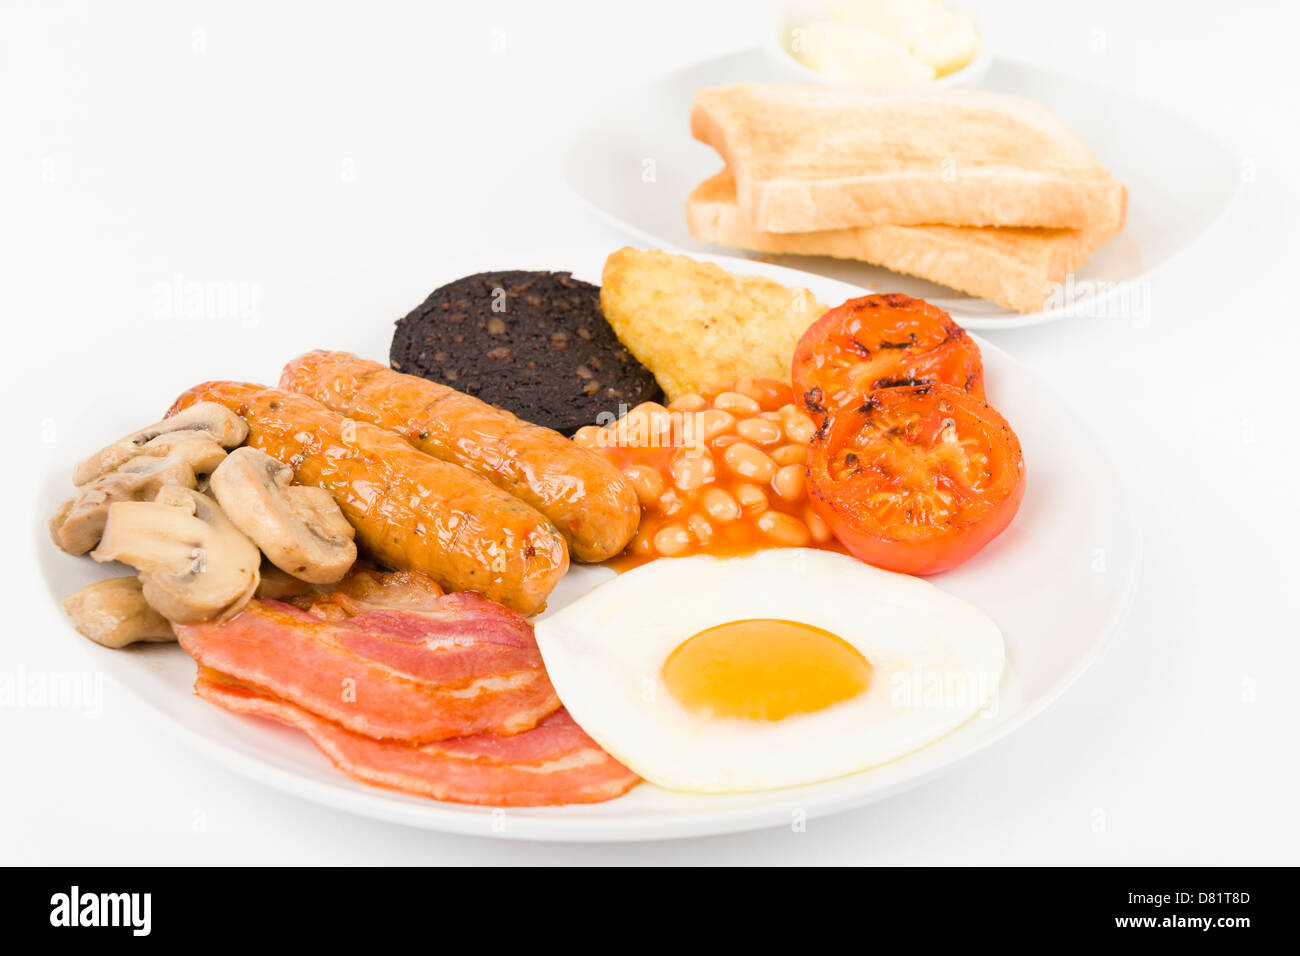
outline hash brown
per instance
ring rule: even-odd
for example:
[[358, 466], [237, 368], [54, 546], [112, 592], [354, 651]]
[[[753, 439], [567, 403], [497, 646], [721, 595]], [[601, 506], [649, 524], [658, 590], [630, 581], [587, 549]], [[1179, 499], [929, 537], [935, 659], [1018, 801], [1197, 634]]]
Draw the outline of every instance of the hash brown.
[[625, 247], [608, 257], [602, 274], [601, 305], [607, 321], [634, 357], [653, 373], [670, 401], [686, 393], [725, 384], [747, 376], [766, 377], [789, 382], [792, 356], [799, 337], [826, 309], [805, 289], [787, 287], [766, 278], [733, 274], [712, 263], [701, 262], [682, 255]]

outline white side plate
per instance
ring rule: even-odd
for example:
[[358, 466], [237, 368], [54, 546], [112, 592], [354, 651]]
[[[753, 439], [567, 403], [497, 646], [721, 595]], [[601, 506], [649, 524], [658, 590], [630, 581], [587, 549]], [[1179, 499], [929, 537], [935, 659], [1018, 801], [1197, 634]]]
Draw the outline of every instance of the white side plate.
[[[1228, 208], [1241, 180], [1238, 158], [1217, 141], [1174, 115], [1085, 82], [998, 57], [977, 87], [1040, 100], [1062, 117], [1129, 191], [1128, 221], [1123, 232], [1100, 250], [1063, 290], [1062, 305], [1027, 315], [934, 284], [866, 264], [824, 257], [764, 256], [766, 260], [836, 278], [873, 291], [908, 293], [939, 305], [969, 329], [997, 329], [1031, 325], [1071, 315], [1138, 317], [1149, 307], [1149, 288], [1141, 281], [1211, 228]], [[714, 150], [690, 137], [689, 115], [693, 94], [699, 88], [745, 82], [790, 82], [790, 78], [764, 50], [750, 50], [688, 66], [619, 99], [574, 142], [568, 158], [567, 177], [572, 190], [598, 214], [629, 232], [642, 244], [675, 247], [689, 253], [729, 251], [697, 242], [686, 227], [685, 204], [689, 191], [724, 165]]]
[[[432, 801], [358, 784], [336, 769], [302, 734], [266, 720], [231, 714], [192, 695], [195, 664], [177, 645], [140, 645], [120, 652], [99, 648], [67, 628], [50, 637], [78, 643], [102, 670], [159, 713], [165, 725], [202, 751], [255, 779], [314, 801], [370, 817], [457, 833], [553, 840], [638, 840], [722, 833], [790, 823], [795, 812], [813, 816], [862, 805], [930, 778], [1023, 724], [1064, 691], [1094, 659], [1126, 609], [1138, 563], [1138, 548], [1119, 486], [1102, 449], [1052, 390], [989, 343], [981, 341], [989, 397], [1019, 433], [1028, 468], [1027, 494], [1013, 526], [973, 560], [932, 580], [988, 612], [1003, 629], [1008, 645], [1008, 671], [996, 714], [978, 717], [935, 744], [883, 767], [819, 785], [741, 796], [708, 796], [668, 792], [645, 783], [613, 802], [588, 806], [500, 811]], [[284, 361], [312, 348], [341, 348], [382, 361], [387, 357], [393, 323], [439, 285], [474, 272], [513, 268], [563, 270], [598, 283], [607, 249], [506, 253], [410, 266], [338, 280], [267, 304], [253, 328], [230, 322], [205, 324], [171, 350], [143, 358], [136, 371], [106, 371], [104, 381], [81, 383], [87, 396], [86, 414], [66, 430], [69, 439], [52, 450], [32, 529], [35, 554], [53, 601], [98, 578], [125, 573], [120, 566], [103, 567], [54, 549], [44, 522], [70, 490], [71, 467], [78, 458], [160, 416], [179, 392], [200, 381], [224, 377], [275, 384]], [[726, 268], [808, 286], [824, 302], [837, 303], [861, 291], [835, 281], [747, 260], [710, 257]], [[574, 568], [550, 599], [556, 609], [613, 574], [604, 568]], [[124, 380], [135, 384], [119, 403], [98, 401]]]

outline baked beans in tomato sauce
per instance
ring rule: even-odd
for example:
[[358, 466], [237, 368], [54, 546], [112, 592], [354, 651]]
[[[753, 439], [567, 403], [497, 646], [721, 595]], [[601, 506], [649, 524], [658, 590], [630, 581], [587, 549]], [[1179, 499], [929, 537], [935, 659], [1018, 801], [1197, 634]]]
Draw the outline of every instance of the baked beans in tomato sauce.
[[745, 378], [726, 388], [685, 395], [666, 406], [651, 402], [638, 405], [609, 427], [587, 426], [576, 434], [573, 441], [606, 457], [621, 470], [636, 491], [643, 512], [638, 532], [626, 551], [609, 564], [623, 571], [658, 557], [675, 557], [700, 553], [731, 557], [770, 547], [817, 547], [843, 551], [825, 523], [811, 508], [805, 486], [808, 446], [816, 427], [810, 417], [795, 404], [791, 386], [771, 379]]

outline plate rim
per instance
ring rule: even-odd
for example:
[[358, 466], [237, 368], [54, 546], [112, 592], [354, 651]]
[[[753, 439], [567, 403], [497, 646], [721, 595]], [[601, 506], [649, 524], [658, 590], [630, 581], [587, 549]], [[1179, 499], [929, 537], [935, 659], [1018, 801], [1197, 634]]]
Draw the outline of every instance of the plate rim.
[[[578, 816], [584, 804], [554, 808], [506, 808], [507, 827], [499, 830], [489, 825], [495, 808], [430, 800], [415, 803], [391, 798], [399, 792], [357, 784], [344, 774], [338, 781], [313, 780], [294, 768], [276, 764], [272, 758], [246, 753], [237, 742], [217, 738], [174, 717], [164, 706], [119, 678], [111, 667], [95, 667], [125, 698], [162, 718], [150, 723], [226, 768], [288, 795], [359, 816], [436, 832], [537, 842], [615, 843], [694, 838], [773, 828], [789, 822], [790, 801], [694, 812], [688, 815], [653, 813], [628, 817]], [[1074, 415], [1073, 425], [1112, 478], [1116, 495], [1111, 503], [1120, 516], [1119, 526], [1128, 530], [1130, 561], [1106, 618], [1085, 653], [1041, 695], [966, 750], [865, 793], [851, 791], [799, 797], [798, 806], [811, 819], [865, 806], [921, 785], [961, 765], [1042, 714], [1086, 674], [1110, 646], [1127, 619], [1135, 597], [1142, 564], [1143, 538], [1135, 521], [1129, 488], [1122, 482], [1112, 454], [1096, 433], [1048, 382], [1001, 347], [974, 333], [981, 350], [991, 350], [1037, 387], [1057, 397]], [[275, 299], [296, 298], [309, 292], [415, 269], [477, 269], [490, 259], [515, 258], [559, 262], [566, 256], [597, 260], [613, 250], [592, 246], [484, 251], [408, 261], [308, 283], [275, 295]], [[811, 277], [815, 283], [830, 283], [859, 291], [852, 283], [771, 263], [712, 253], [690, 253], [723, 266], [739, 265], [743, 272]], [[49, 610], [92, 663], [101, 655], [121, 654], [86, 641], [57, 610], [57, 594], [38, 556], [41, 577], [56, 603]], [[33, 527], [37, 549], [50, 547], [44, 512], [36, 508]], [[43, 491], [54, 478], [57, 461], [47, 460], [39, 488]], [[564, 811], [565, 816], [519, 816], [518, 810]], [[203, 333], [220, 319], [196, 323], [186, 337]]]

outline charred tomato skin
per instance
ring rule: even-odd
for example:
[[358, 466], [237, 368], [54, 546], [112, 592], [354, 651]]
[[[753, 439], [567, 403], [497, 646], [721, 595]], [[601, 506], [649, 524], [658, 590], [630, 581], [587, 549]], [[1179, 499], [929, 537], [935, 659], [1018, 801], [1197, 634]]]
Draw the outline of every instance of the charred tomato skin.
[[901, 294], [859, 296], [831, 309], [809, 327], [798, 341], [792, 364], [792, 376], [796, 397], [817, 420], [839, 407], [857, 404], [874, 389], [927, 384], [951, 385], [983, 399], [984, 372], [978, 346], [946, 312], [922, 300]]
[[1025, 466], [1019, 440], [1003, 417], [982, 399], [950, 385], [920, 385], [876, 390], [856, 407], [839, 409], [824, 420], [811, 442], [807, 485], [812, 507], [853, 556], [887, 570], [917, 575], [935, 574], [962, 564], [1002, 533], [1017, 513], [1025, 491]]

